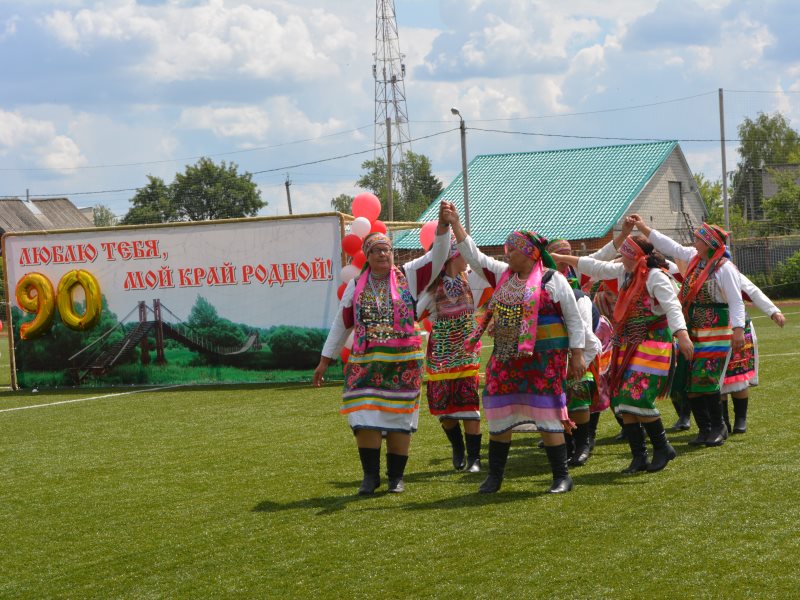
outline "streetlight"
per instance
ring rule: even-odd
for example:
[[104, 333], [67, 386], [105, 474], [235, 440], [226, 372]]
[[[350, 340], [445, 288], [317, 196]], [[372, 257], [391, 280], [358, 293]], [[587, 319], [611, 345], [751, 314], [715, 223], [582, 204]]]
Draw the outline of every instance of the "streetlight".
[[460, 120], [460, 135], [461, 147], [462, 169], [463, 194], [464, 208], [464, 223], [466, 232], [470, 234], [470, 218], [468, 198], [467, 160], [466, 147], [466, 129], [465, 122], [458, 109], [454, 107], [450, 109], [452, 114], [458, 116]]

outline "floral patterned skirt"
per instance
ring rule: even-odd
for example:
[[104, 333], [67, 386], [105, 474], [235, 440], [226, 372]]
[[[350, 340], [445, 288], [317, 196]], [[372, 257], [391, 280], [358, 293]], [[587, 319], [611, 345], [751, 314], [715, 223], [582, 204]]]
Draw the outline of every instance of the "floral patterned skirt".
[[480, 419], [479, 394], [479, 376], [476, 374], [471, 376], [451, 379], [428, 380], [426, 385], [428, 405], [431, 414], [437, 416], [441, 419], [445, 418], [458, 419]]
[[694, 352], [693, 359], [688, 367], [688, 380], [685, 388], [687, 392], [705, 394], [719, 392], [725, 375], [730, 357], [732, 337], [733, 333], [729, 323], [728, 305], [711, 304], [693, 307], [690, 329], [690, 336], [694, 346]]
[[352, 429], [375, 429], [387, 431], [413, 432], [417, 429], [423, 355], [419, 337], [382, 341], [368, 341], [365, 353], [358, 356], [351, 355], [345, 369], [345, 385], [340, 413], [347, 415]]
[[564, 432], [564, 423], [569, 423], [564, 389], [566, 373], [567, 349], [534, 351], [532, 355], [502, 361], [492, 355], [486, 368], [486, 381], [482, 399], [490, 433], [496, 435], [510, 430], [517, 425], [535, 423], [540, 431], [553, 432]]
[[[671, 375], [674, 371], [673, 364], [674, 347], [670, 330], [667, 326], [648, 330], [646, 338], [636, 346], [622, 376], [619, 388], [613, 393], [612, 402], [615, 412], [647, 417], [658, 417], [660, 413], [656, 406], [656, 401], [669, 395]], [[622, 342], [617, 357], [617, 364], [621, 365], [624, 356], [628, 350], [628, 343]]]

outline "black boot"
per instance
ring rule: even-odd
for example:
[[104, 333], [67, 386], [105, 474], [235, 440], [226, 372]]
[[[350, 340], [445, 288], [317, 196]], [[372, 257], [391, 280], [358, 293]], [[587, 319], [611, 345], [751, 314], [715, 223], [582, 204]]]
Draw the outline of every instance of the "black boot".
[[644, 436], [644, 431], [640, 423], [636, 422], [623, 425], [633, 458], [629, 466], [621, 472], [625, 474], [633, 474], [646, 470], [649, 464], [648, 459], [647, 449]]
[[706, 396], [689, 397], [689, 402], [692, 414], [698, 427], [698, 435], [687, 443], [690, 445], [697, 446], [705, 445], [710, 435], [711, 421], [706, 400]]
[[387, 453], [387, 474], [389, 481], [387, 491], [391, 493], [401, 493], [405, 490], [403, 478], [404, 470], [408, 459], [408, 455], [403, 455]]
[[725, 426], [725, 439], [732, 433], [732, 428], [730, 420], [729, 411], [728, 399], [727, 395], [723, 395], [725, 396], [721, 396], [721, 407], [723, 419]]
[[624, 427], [622, 419], [618, 414], [614, 414], [615, 420], [617, 421], [621, 428], [620, 432], [615, 436], [614, 441], [627, 441], [626, 433], [626, 429]]
[[363, 480], [358, 490], [358, 495], [369, 495], [373, 494], [376, 488], [380, 486], [380, 448], [365, 448], [359, 447], [358, 449], [364, 475]]
[[664, 469], [669, 461], [673, 460], [677, 455], [676, 451], [669, 443], [661, 419], [655, 421], [642, 423], [651, 441], [653, 448], [653, 458], [650, 464], [647, 468], [647, 472], [655, 472]]
[[573, 457], [575, 450], [575, 440], [572, 435], [565, 432], [564, 434], [565, 442], [565, 446], [567, 454], [567, 459], [569, 460]]
[[460, 424], [457, 420], [455, 427], [449, 428], [443, 428], [452, 446], [452, 463], [455, 470], [459, 471], [465, 469], [465, 445]]
[[595, 413], [591, 413], [590, 417], [589, 426], [589, 447], [590, 453], [594, 450], [596, 439], [596, 434], [600, 416], [601, 413], [597, 412]]
[[553, 476], [553, 482], [547, 493], [564, 493], [573, 489], [573, 481], [568, 472], [568, 465], [566, 445], [562, 444], [557, 446], [545, 446], [545, 450], [550, 463]]
[[487, 477], [481, 485], [478, 491], [480, 493], [496, 493], [500, 488], [503, 480], [504, 472], [510, 447], [510, 442], [501, 442], [490, 439], [489, 446], [489, 473]]
[[704, 444], [708, 447], [719, 446], [723, 444], [727, 436], [727, 429], [724, 422], [722, 411], [721, 398], [719, 393], [714, 393], [703, 396], [707, 405], [710, 419], [710, 432]]
[[467, 472], [474, 473], [480, 472], [481, 466], [481, 445], [482, 435], [465, 433], [467, 456]]
[[589, 458], [591, 453], [589, 443], [590, 423], [577, 424], [573, 437], [575, 445], [574, 453], [568, 462], [569, 466], [581, 466], [585, 465]]
[[672, 402], [678, 416], [677, 421], [670, 427], [670, 431], [683, 431], [691, 429], [691, 411], [689, 403], [687, 399], [684, 397], [678, 400], [673, 399]]
[[748, 398], [737, 398], [733, 397], [734, 419], [734, 423], [732, 431], [733, 434], [744, 434], [747, 430], [747, 420]]

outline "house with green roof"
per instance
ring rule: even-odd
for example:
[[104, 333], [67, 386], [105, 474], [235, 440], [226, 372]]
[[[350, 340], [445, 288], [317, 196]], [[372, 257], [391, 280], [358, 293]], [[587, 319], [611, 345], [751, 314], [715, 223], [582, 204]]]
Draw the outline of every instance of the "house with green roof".
[[[502, 254], [502, 246], [509, 232], [516, 230], [532, 230], [550, 239], [569, 239], [577, 253], [595, 250], [610, 240], [619, 229], [624, 216], [632, 212], [640, 214], [651, 226], [683, 243], [691, 243], [691, 229], [703, 222], [706, 210], [685, 157], [678, 143], [674, 141], [655, 142], [531, 152], [478, 155], [468, 165], [470, 233], [477, 245], [490, 254]], [[419, 222], [436, 221], [440, 200], [446, 200], [455, 204], [463, 220], [464, 210], [462, 177], [460, 173], [421, 215]], [[414, 251], [421, 248], [417, 230], [396, 235], [396, 250]]]

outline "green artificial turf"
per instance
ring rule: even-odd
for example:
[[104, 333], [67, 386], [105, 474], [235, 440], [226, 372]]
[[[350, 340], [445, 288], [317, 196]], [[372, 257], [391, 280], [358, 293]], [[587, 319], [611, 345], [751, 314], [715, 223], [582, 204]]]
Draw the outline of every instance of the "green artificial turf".
[[[630, 462], [627, 445], [612, 442], [618, 426], [607, 413], [601, 418], [596, 449], [587, 466], [574, 469], [575, 491], [558, 497], [545, 494], [551, 478], [544, 452], [535, 447], [538, 435], [515, 435], [503, 488], [495, 495], [475, 494], [484, 474], [453, 473], [447, 440], [423, 404], [407, 470], [405, 494], [385, 494], [385, 482], [374, 497], [360, 498], [354, 494], [362, 476], [353, 437], [338, 410], [341, 387], [271, 386], [179, 387], [155, 391], [135, 389], [0, 392], [0, 575], [0, 598], [23, 598], [791, 598], [800, 588], [797, 481], [800, 470], [798, 327], [800, 309], [787, 306], [787, 328], [780, 330], [763, 317], [755, 320], [761, 347], [761, 385], [752, 391], [748, 434], [731, 437], [721, 448], [689, 449], [692, 431], [669, 435], [680, 456], [661, 473], [624, 476], [618, 472]], [[675, 420], [672, 407], [662, 405], [666, 425]]]

